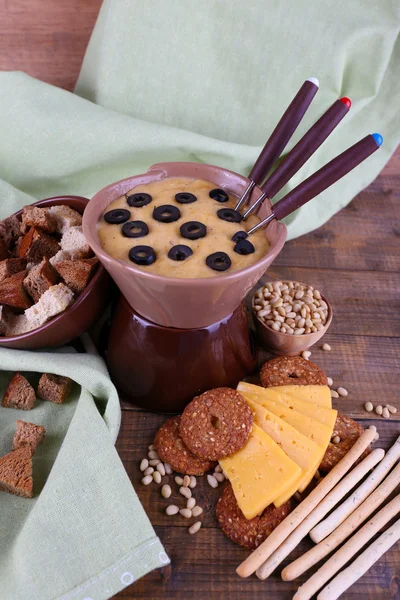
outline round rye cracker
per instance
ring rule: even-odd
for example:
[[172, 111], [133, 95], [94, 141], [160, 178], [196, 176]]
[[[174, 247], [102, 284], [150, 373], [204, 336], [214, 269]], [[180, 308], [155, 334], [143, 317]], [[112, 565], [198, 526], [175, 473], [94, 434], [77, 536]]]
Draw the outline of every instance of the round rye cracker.
[[[339, 436], [341, 441], [337, 444], [334, 444], [330, 442], [319, 467], [320, 471], [327, 473], [344, 457], [364, 431], [363, 427], [361, 425], [350, 418], [338, 412], [333, 432], [332, 433], [332, 437]], [[363, 453], [355, 464], [357, 464], [367, 456], [371, 451], [369, 446]]]
[[265, 363], [261, 368], [260, 377], [262, 386], [267, 388], [271, 387], [289, 385], [327, 385], [327, 378], [323, 371], [314, 363], [299, 356], [289, 357], [281, 356], [273, 359]]
[[291, 511], [291, 504], [290, 500], [277, 509], [272, 503], [265, 509], [261, 515], [248, 520], [244, 516], [237, 503], [231, 484], [229, 482], [225, 487], [218, 501], [216, 508], [216, 515], [220, 526], [225, 535], [234, 542], [250, 550], [256, 549], [286, 517]]
[[160, 428], [156, 434], [154, 442], [158, 454], [161, 460], [170, 464], [173, 470], [179, 473], [190, 475], [202, 475], [214, 467], [215, 463], [210, 461], [201, 459], [194, 455], [185, 445], [179, 433], [180, 421], [180, 417], [176, 416], [167, 420]]
[[244, 445], [250, 434], [253, 422], [253, 414], [248, 404], [238, 391], [228, 388], [216, 388], [194, 398], [186, 407], [181, 417], [180, 432], [183, 441], [195, 455], [207, 460], [217, 460], [235, 453]]

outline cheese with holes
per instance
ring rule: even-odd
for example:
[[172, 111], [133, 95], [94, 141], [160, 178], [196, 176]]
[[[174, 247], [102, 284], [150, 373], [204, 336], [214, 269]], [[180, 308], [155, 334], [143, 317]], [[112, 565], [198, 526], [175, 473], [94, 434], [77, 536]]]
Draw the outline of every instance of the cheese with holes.
[[332, 408], [332, 400], [329, 387], [324, 385], [288, 385], [286, 386], [275, 386], [267, 389], [271, 390], [285, 396], [294, 397], [298, 400], [309, 402], [325, 408]]
[[302, 472], [299, 466], [287, 456], [277, 443], [259, 427], [254, 423], [251, 433], [245, 445], [238, 452], [219, 461], [231, 484], [238, 504], [245, 517], [250, 520], [260, 513], [278, 497], [286, 492], [299, 478]]
[[277, 443], [282, 449], [302, 470], [299, 480], [295, 482], [292, 489], [288, 490], [274, 501], [275, 506], [279, 506], [288, 500], [297, 490], [301, 492], [306, 488], [314, 475], [323, 457], [324, 450], [316, 443], [289, 424], [256, 402], [248, 395], [244, 394], [245, 399], [249, 403], [254, 415], [255, 423]]

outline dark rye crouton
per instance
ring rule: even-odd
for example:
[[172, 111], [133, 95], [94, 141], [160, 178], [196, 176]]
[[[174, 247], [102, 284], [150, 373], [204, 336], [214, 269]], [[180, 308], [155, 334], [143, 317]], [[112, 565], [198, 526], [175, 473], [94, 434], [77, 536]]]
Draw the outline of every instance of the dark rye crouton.
[[58, 273], [49, 262], [47, 258], [44, 258], [42, 262], [31, 269], [23, 282], [23, 286], [25, 290], [34, 301], [36, 303], [40, 298], [51, 286], [56, 285], [58, 278]]
[[36, 398], [35, 391], [26, 378], [19, 373], [15, 373], [8, 385], [2, 400], [2, 408], [13, 408], [23, 410], [31, 410], [34, 406]]
[[11, 215], [11, 216], [1, 221], [0, 222], [0, 237], [4, 242], [6, 247], [10, 252], [16, 240], [20, 237], [21, 233], [20, 229], [21, 223], [15, 215]]
[[24, 446], [0, 458], [0, 490], [8, 492], [15, 495], [27, 498], [33, 498], [32, 455], [31, 449], [27, 446]]
[[2, 261], [10, 257], [10, 253], [3, 238], [0, 237], [0, 260]]
[[68, 287], [73, 291], [75, 295], [79, 295], [85, 288], [96, 270], [98, 263], [98, 258], [90, 258], [92, 259], [71, 260], [63, 261], [56, 264], [55, 267], [58, 272], [61, 276]]
[[47, 208], [42, 208], [34, 206], [25, 206], [22, 213], [21, 230], [22, 233], [26, 233], [30, 227], [36, 227], [40, 229], [49, 233], [54, 233], [57, 229], [57, 225], [55, 220], [50, 214]]
[[60, 247], [56, 239], [52, 237], [35, 227], [33, 227], [24, 236], [19, 246], [19, 258], [26, 258], [28, 262], [31, 262], [35, 264], [40, 263], [44, 257], [49, 258], [55, 255], [60, 249]]
[[15, 258], [9, 258], [0, 261], [0, 282], [1, 282], [11, 276], [26, 269], [27, 262], [25, 259]]
[[31, 450], [32, 454], [35, 453], [38, 446], [43, 440], [45, 436], [45, 427], [21, 420], [17, 420], [16, 427], [16, 431], [14, 436], [12, 449], [16, 450], [27, 445]]
[[0, 336], [4, 336], [6, 334], [7, 328], [7, 323], [4, 312], [4, 309], [2, 305], [0, 305]]
[[53, 374], [45, 373], [40, 378], [38, 389], [38, 395], [42, 400], [46, 400], [55, 403], [60, 404], [64, 403], [72, 387], [72, 380], [69, 378]]
[[8, 306], [17, 310], [26, 310], [33, 304], [23, 288], [23, 282], [27, 274], [27, 271], [22, 271], [15, 274], [0, 282], [0, 304]]

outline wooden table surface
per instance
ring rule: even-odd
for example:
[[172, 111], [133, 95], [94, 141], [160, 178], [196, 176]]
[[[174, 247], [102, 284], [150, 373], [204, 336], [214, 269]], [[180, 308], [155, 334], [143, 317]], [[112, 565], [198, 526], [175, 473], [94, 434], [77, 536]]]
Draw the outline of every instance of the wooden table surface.
[[[400, 405], [398, 392], [400, 384], [400, 300], [399, 283], [400, 261], [400, 152], [398, 152], [375, 181], [345, 208], [320, 229], [287, 244], [268, 272], [268, 279], [287, 278], [308, 282], [324, 291], [334, 307], [333, 323], [324, 340], [332, 346], [332, 352], [323, 352], [318, 344], [312, 351], [312, 357], [334, 381], [334, 388], [342, 384], [349, 392], [348, 397], [334, 402], [335, 407], [366, 425], [372, 423], [377, 426], [380, 436], [377, 446], [388, 448], [400, 433], [400, 417], [396, 415], [387, 421], [364, 411], [364, 402]], [[242, 581], [235, 573], [236, 566], [248, 555], [247, 551], [229, 541], [218, 528], [215, 516], [215, 506], [220, 490], [213, 490], [201, 477], [195, 491], [197, 502], [204, 507], [203, 527], [194, 537], [188, 534], [186, 521], [180, 517], [168, 517], [163, 513], [168, 502], [161, 497], [155, 484], [147, 487], [141, 486], [138, 465], [159, 426], [166, 417], [137, 410], [124, 403], [122, 426], [116, 447], [145, 508], [172, 561], [172, 566], [151, 573], [119, 594], [115, 598], [150, 600], [188, 598], [211, 600], [230, 598], [237, 600], [267, 597], [271, 600], [285, 600], [292, 597], [298, 583], [283, 583], [277, 573], [264, 583], [253, 577]], [[101, 4], [101, 0], [73, 0], [57, 2], [50, 0], [0, 0], [0, 70], [21, 70], [50, 83], [71, 90], [75, 83], [86, 46]], [[400, 552], [397, 544], [342, 598], [347, 599], [395, 600], [400, 598]], [[296, 557], [312, 544], [305, 540], [291, 556]], [[179, 501], [175, 484], [172, 500]], [[260, 362], [267, 357], [260, 355]]]

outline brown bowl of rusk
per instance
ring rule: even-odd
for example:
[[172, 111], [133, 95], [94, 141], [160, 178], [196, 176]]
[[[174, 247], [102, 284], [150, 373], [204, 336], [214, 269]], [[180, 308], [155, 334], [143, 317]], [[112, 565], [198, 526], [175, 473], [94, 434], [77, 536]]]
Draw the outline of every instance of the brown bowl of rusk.
[[[40, 327], [29, 332], [14, 337], [0, 337], [0, 348], [4, 347], [16, 349], [35, 349], [49, 347], [56, 347], [64, 345], [78, 337], [94, 324], [104, 312], [109, 302], [113, 286], [112, 279], [100, 263], [94, 275], [84, 290], [73, 304], [63, 312], [56, 316]], [[34, 203], [34, 205], [42, 208], [57, 205], [67, 205], [81, 214], [83, 214], [89, 201], [86, 197], [75, 196], [57, 196]], [[14, 213], [19, 216], [23, 210]]]
[[[236, 173], [216, 166], [195, 163], [173, 162], [153, 165], [145, 174], [137, 175], [112, 184], [99, 191], [90, 201], [83, 217], [83, 231], [88, 242], [98, 258], [110, 274], [133, 309], [148, 320], [164, 327], [172, 327], [184, 329], [203, 328], [219, 322], [231, 315], [270, 265], [282, 248], [286, 239], [287, 231], [284, 224], [274, 220], [265, 228], [265, 233], [271, 246], [262, 258], [245, 269], [205, 278], [174, 278], [147, 272], [133, 264], [112, 257], [103, 250], [97, 231], [97, 225], [109, 204], [139, 185], [162, 180], [169, 177], [182, 177], [194, 179], [202, 179], [212, 182], [227, 192], [240, 197], [248, 185], [248, 179]], [[271, 213], [271, 203], [266, 199], [258, 212], [259, 217], [264, 218]], [[260, 188], [255, 188], [252, 198], [254, 200], [262, 194]]]
[[[294, 335], [277, 331], [273, 329], [258, 317], [254, 307], [257, 292], [264, 288], [259, 288], [255, 293], [252, 299], [252, 308], [253, 318], [258, 339], [263, 347], [273, 354], [287, 356], [295, 356], [299, 355], [304, 351], [308, 349], [321, 339], [328, 329], [332, 321], [333, 311], [329, 301], [321, 293], [321, 299], [325, 301], [328, 307], [328, 313], [326, 321], [322, 328], [318, 331], [307, 334]], [[299, 283], [307, 288], [307, 284], [292, 281], [294, 283]], [[288, 283], [286, 280], [282, 283]]]

